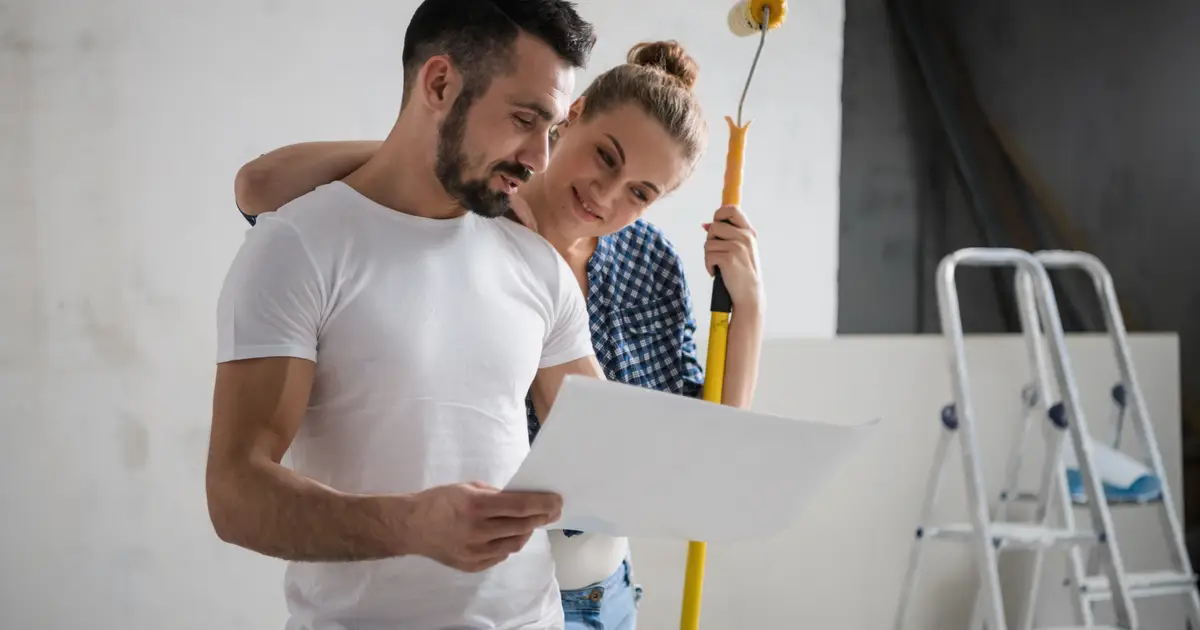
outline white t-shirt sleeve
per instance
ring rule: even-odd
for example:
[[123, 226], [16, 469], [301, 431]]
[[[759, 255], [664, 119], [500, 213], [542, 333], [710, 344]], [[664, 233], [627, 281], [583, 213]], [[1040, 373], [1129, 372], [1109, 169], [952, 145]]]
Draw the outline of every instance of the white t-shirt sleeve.
[[320, 270], [297, 228], [285, 218], [266, 214], [250, 229], [227, 274], [218, 302], [217, 324], [218, 334], [218, 363], [238, 360], [271, 357], [291, 357], [316, 361], [318, 333], [326, 302], [326, 284]]
[[552, 287], [553, 313], [544, 343], [539, 368], [548, 368], [582, 358], [595, 353], [591, 340], [590, 329], [585, 298], [571, 270], [564, 260], [555, 253], [557, 265], [557, 286]]

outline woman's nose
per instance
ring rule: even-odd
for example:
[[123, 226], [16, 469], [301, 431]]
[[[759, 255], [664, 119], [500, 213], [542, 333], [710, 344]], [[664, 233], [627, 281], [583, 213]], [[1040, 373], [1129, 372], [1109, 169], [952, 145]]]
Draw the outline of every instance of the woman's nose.
[[597, 201], [606, 208], [610, 208], [614, 202], [616, 194], [620, 187], [615, 177], [609, 177], [607, 178], [601, 178], [593, 181], [591, 192]]

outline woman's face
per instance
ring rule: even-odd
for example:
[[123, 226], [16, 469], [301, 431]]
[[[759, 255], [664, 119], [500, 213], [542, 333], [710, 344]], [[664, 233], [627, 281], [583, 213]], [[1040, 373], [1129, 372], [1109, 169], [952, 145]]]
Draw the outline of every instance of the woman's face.
[[689, 165], [678, 143], [670, 137], [660, 124], [636, 105], [626, 105], [592, 116], [585, 122], [581, 116], [583, 102], [581, 98], [572, 106], [568, 124], [561, 126], [544, 176], [545, 190], [550, 207], [538, 223], [551, 223], [556, 231], [569, 238], [597, 237], [618, 231], [641, 217], [651, 203], [675, 188], [684, 177]]

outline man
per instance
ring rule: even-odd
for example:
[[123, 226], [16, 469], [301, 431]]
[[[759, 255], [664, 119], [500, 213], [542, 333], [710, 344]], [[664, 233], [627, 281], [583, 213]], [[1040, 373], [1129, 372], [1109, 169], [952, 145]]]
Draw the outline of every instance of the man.
[[[538, 405], [547, 409], [566, 373], [602, 376], [592, 353], [584, 304], [571, 272], [552, 247], [532, 231], [499, 217], [516, 185], [548, 162], [548, 130], [566, 116], [576, 69], [584, 65], [594, 42], [591, 28], [565, 0], [424, 0], [404, 35], [404, 100], [395, 126], [375, 158], [343, 180], [319, 188], [257, 221], [231, 266], [218, 303], [218, 360], [207, 484], [211, 521], [222, 540], [290, 561], [286, 581], [290, 630], [561, 628], [562, 614], [547, 537], [537, 528], [558, 519], [562, 500], [550, 494], [499, 492], [528, 452], [523, 399], [531, 387]], [[294, 472], [279, 463], [290, 448]]]

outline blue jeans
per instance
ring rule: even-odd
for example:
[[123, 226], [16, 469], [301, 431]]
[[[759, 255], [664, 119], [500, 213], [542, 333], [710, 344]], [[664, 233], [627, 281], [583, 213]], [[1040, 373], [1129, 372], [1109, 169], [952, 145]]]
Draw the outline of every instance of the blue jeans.
[[561, 595], [565, 618], [565, 630], [635, 630], [637, 610], [642, 594], [642, 587], [632, 583], [630, 564], [627, 558], [613, 575], [601, 582], [578, 590], [562, 591]]

